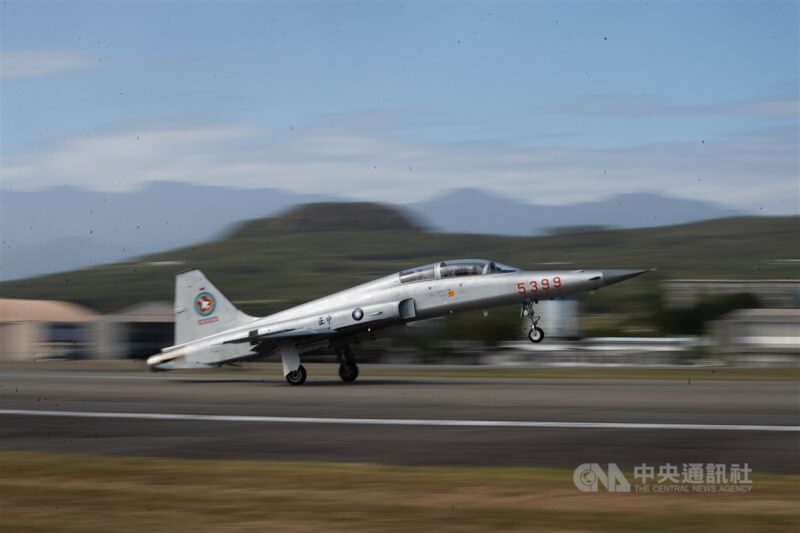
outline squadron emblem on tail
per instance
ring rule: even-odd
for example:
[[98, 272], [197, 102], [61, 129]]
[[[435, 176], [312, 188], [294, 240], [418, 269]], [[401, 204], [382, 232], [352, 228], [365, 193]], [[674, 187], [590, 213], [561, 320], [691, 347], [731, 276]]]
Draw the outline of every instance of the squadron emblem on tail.
[[206, 317], [212, 314], [216, 307], [216, 301], [214, 297], [210, 292], [204, 291], [197, 295], [194, 302], [195, 306], [195, 311], [201, 316]]

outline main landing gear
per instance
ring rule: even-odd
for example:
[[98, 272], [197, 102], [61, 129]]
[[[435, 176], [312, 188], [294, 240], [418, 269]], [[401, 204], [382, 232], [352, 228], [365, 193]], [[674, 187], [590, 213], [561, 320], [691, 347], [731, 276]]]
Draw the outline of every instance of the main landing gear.
[[[307, 372], [304, 366], [299, 363], [299, 355], [295, 346], [289, 343], [285, 343], [281, 348], [281, 354], [286, 380], [290, 385], [302, 385], [307, 380]], [[359, 374], [359, 370], [351, 351], [348, 345], [343, 345], [336, 348], [337, 358], [340, 364], [339, 371], [340, 378], [345, 382], [352, 382], [356, 380]], [[291, 368], [297, 368], [290, 371]]]
[[538, 327], [538, 323], [541, 319], [541, 316], [537, 316], [534, 314], [533, 301], [527, 301], [522, 304], [521, 316], [530, 318], [531, 326], [528, 335], [529, 340], [534, 343], [539, 343], [544, 339], [545, 335], [542, 328]]
[[345, 382], [352, 382], [356, 380], [359, 374], [359, 370], [349, 346], [345, 345], [337, 348], [337, 359], [340, 363], [339, 372], [340, 378]]
[[289, 372], [286, 376], [286, 381], [292, 385], [301, 385], [306, 381], [307, 375], [306, 369], [301, 364], [296, 371]]

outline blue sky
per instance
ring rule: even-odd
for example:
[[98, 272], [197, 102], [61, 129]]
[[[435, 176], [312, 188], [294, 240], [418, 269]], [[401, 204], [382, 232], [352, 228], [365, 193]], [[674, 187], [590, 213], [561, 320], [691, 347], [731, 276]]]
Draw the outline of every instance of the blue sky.
[[532, 203], [563, 204], [641, 190], [716, 202], [752, 213], [793, 214], [800, 212], [800, 181], [798, 164], [799, 10], [797, 1], [735, 2], [337, 2], [21, 2], [10, 0], [0, 6], [0, 166], [0, 189], [28, 191], [62, 184], [102, 190], [130, 190], [148, 181], [172, 180], [243, 187], [271, 187], [393, 202], [421, 200], [452, 188], [477, 187]]

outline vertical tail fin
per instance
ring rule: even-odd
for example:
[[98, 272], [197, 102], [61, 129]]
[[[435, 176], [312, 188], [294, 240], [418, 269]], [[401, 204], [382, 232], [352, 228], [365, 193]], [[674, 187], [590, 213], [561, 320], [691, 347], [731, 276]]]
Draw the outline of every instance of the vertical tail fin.
[[196, 269], [176, 275], [175, 294], [175, 344], [179, 345], [226, 330], [232, 327], [246, 324], [255, 318], [238, 310], [205, 276], [201, 271]]

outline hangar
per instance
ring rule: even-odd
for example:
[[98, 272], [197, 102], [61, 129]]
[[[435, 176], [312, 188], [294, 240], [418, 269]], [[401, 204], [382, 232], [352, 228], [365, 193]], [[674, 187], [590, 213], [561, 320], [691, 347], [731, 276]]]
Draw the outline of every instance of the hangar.
[[115, 313], [102, 316], [92, 325], [91, 346], [89, 357], [97, 359], [122, 359], [126, 358], [143, 359], [159, 351], [164, 347], [174, 344], [174, 308], [171, 302], [144, 302], [121, 310]]
[[11, 299], [0, 298], [0, 361], [29, 361], [42, 358], [75, 358], [84, 356], [89, 347], [90, 337], [90, 325], [96, 321], [99, 315], [88, 308], [68, 302], [47, 300]]

